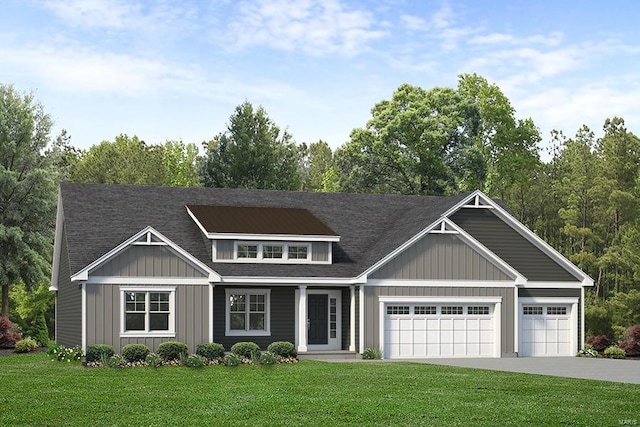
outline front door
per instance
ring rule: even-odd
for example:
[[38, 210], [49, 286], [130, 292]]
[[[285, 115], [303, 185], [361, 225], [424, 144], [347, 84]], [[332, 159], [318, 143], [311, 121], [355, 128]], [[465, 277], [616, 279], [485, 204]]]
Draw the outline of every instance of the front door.
[[308, 345], [324, 345], [328, 344], [328, 294], [310, 294], [308, 297]]

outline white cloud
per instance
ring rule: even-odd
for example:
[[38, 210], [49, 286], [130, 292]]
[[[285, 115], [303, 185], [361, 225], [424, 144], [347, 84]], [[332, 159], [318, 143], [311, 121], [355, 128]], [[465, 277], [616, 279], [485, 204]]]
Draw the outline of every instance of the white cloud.
[[548, 35], [537, 35], [520, 38], [511, 34], [501, 33], [494, 33], [483, 35], [477, 35], [470, 39], [468, 43], [471, 45], [530, 45], [534, 44], [538, 45], [557, 46], [562, 42], [563, 36], [561, 32], [553, 32]]

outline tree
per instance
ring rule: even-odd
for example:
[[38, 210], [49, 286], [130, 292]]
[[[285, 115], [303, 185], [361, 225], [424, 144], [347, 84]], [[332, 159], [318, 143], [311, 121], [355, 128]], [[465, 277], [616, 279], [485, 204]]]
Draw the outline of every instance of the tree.
[[230, 119], [226, 132], [220, 133], [207, 144], [207, 151], [200, 171], [201, 183], [207, 187], [252, 188], [266, 189], [300, 190], [302, 186], [301, 163], [300, 151], [286, 131], [282, 133], [269, 117], [263, 107], [253, 108], [251, 103], [245, 102], [236, 108]]
[[20, 94], [13, 87], [0, 84], [0, 283], [2, 287], [2, 316], [7, 316], [9, 312], [9, 288], [23, 281], [29, 288], [49, 279], [56, 200], [56, 186], [55, 177], [43, 153], [48, 143], [52, 122], [40, 103], [36, 102], [31, 94]]
[[305, 176], [303, 188], [306, 191], [322, 191], [324, 187], [323, 181], [325, 173], [330, 169], [333, 163], [333, 154], [331, 149], [327, 143], [321, 140], [320, 141], [313, 143], [306, 149], [303, 163], [305, 172]]
[[58, 176], [58, 181], [62, 182], [71, 180], [72, 172], [79, 160], [82, 154], [81, 150], [71, 145], [71, 137], [64, 128], [53, 143], [51, 148], [47, 150], [45, 154]]
[[194, 143], [186, 144], [181, 141], [167, 141], [162, 148], [162, 155], [165, 179], [164, 184], [169, 186], [192, 187], [199, 185], [198, 162], [199, 162], [198, 149]]
[[163, 161], [163, 148], [159, 146], [150, 146], [136, 136], [130, 137], [125, 134], [120, 134], [113, 142], [105, 141], [93, 146], [81, 155], [80, 159], [72, 170], [70, 178], [74, 182], [149, 185], [163, 185], [165, 181], [165, 169]]

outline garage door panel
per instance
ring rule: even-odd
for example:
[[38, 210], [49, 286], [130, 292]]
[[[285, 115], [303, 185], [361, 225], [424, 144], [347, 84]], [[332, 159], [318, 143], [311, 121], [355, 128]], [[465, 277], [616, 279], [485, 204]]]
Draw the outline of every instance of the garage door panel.
[[444, 318], [440, 320], [440, 325], [439, 329], [443, 331], [451, 331], [454, 329], [453, 324], [453, 319], [448, 318]]
[[[524, 305], [520, 313], [520, 347], [519, 352], [521, 356], [568, 356], [572, 355], [571, 345], [573, 333], [571, 317], [571, 308], [567, 304], [566, 314], [557, 314], [557, 310], [549, 310], [547, 306], [557, 307], [558, 304], [532, 304], [528, 306]], [[528, 313], [534, 312], [537, 314], [525, 314], [525, 307], [535, 307], [535, 309], [527, 309]]]

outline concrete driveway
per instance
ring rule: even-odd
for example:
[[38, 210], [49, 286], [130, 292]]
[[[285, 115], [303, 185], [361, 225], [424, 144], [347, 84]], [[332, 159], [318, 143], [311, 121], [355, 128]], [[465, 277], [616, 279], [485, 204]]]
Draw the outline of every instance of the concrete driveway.
[[599, 358], [560, 357], [527, 357], [525, 358], [468, 358], [446, 359], [421, 359], [420, 362], [453, 366], [504, 371], [575, 378], [640, 384], [640, 360], [618, 360]]

